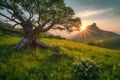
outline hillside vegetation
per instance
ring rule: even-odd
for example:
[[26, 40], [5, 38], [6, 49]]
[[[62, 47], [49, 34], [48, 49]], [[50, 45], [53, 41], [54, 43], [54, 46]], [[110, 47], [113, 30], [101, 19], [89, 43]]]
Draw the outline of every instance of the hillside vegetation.
[[0, 80], [120, 80], [120, 51], [118, 50], [112, 50], [96, 47], [70, 41], [64, 40], [52, 39], [46, 38], [42, 38], [42, 41], [45, 42], [50, 45], [54, 47], [50, 49], [34, 49], [21, 51], [17, 51], [10, 49], [10, 48], [18, 42], [20, 38], [18, 37], [11, 37], [7, 36], [5, 37], [0, 38]]
[[120, 50], [120, 36], [116, 37], [114, 37], [106, 39], [95, 40], [93, 41], [87, 42], [87, 44], [100, 47], [112, 49]]

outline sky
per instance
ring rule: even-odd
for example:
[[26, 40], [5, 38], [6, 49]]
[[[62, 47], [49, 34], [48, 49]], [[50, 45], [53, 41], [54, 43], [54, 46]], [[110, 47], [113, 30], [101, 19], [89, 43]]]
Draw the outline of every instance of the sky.
[[75, 17], [80, 17], [82, 21], [83, 26], [85, 26], [89, 25], [93, 23], [96, 23], [98, 27], [104, 30], [111, 31], [115, 32], [120, 34], [120, 0], [65, 0], [65, 4], [68, 6], [72, 7], [75, 12], [75, 16], [74, 14]]
[[80, 17], [82, 21], [82, 24], [85, 26], [89, 25], [93, 23], [96, 23], [99, 28], [109, 31], [118, 32], [120, 33], [120, 0], [65, 0], [65, 4], [68, 6], [72, 7], [75, 12], [75, 16], [74, 14], [75, 17]]

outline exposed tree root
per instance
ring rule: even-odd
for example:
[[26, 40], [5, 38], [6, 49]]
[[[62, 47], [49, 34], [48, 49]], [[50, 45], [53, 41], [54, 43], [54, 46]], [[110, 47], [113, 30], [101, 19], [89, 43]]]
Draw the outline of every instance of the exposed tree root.
[[31, 48], [37, 48], [38, 47], [40, 48], [44, 48], [47, 49], [52, 47], [48, 45], [36, 39], [37, 40], [28, 40], [27, 38], [23, 38], [17, 45], [13, 47], [13, 49], [20, 50]]

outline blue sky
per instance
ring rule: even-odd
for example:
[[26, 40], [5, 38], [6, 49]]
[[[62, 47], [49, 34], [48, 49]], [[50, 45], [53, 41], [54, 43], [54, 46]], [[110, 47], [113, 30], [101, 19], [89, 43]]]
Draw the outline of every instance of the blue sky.
[[75, 17], [80, 17], [82, 20], [82, 22], [84, 26], [89, 25], [95, 22], [101, 29], [112, 31], [116, 32], [120, 32], [120, 0], [65, 0], [66, 5], [72, 7], [74, 9], [75, 13]]

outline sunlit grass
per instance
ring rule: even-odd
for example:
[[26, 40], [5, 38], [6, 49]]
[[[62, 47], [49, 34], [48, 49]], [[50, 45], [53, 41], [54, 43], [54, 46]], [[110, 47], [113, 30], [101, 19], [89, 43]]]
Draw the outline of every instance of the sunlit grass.
[[[119, 70], [120, 60], [120, 51], [118, 50], [113, 50], [96, 47], [83, 44], [70, 41], [66, 40], [51, 39], [47, 39], [43, 38], [41, 40], [46, 43], [54, 47], [56, 46], [59, 48], [47, 49], [49, 50], [43, 49], [39, 49], [39, 48], [31, 50], [17, 51], [12, 50], [8, 47], [10, 47], [14, 45], [18, 42], [20, 38], [12, 37], [6, 37], [1, 39], [0, 40], [0, 79], [11, 80], [43, 80], [47, 79], [52, 80], [70, 80], [72, 77], [73, 64], [72, 64], [76, 58], [76, 57], [80, 59], [83, 58], [89, 58], [95, 61], [97, 66], [102, 70], [100, 75], [100, 79], [98, 80], [111, 80], [119, 79], [119, 75], [120, 69]], [[52, 53], [57, 50], [54, 49], [59, 49], [61, 54], [54, 54]]]

